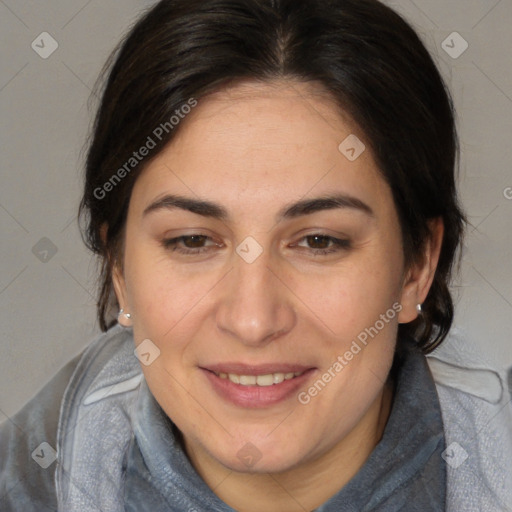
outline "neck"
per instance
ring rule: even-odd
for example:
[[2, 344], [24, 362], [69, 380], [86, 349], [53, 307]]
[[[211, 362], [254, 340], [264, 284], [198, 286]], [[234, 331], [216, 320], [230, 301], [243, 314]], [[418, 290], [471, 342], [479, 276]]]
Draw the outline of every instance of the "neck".
[[393, 385], [389, 381], [384, 387], [381, 393], [372, 404], [365, 415], [352, 431], [327, 452], [312, 460], [284, 472], [276, 473], [241, 473], [232, 471], [216, 461], [198, 447], [184, 440], [185, 449], [195, 469], [218, 497], [231, 507], [240, 512], [257, 512], [263, 510], [270, 512], [294, 511], [301, 512], [314, 510], [343, 488], [358, 472], [382, 437], [390, 413], [393, 396]]

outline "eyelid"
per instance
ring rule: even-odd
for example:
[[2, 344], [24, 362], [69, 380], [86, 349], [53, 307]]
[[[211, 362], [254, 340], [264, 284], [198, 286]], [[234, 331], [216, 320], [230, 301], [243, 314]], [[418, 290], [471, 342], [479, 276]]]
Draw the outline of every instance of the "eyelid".
[[[342, 238], [333, 236], [323, 232], [312, 232], [314, 233], [309, 233], [302, 236], [297, 243], [292, 244], [292, 246], [302, 247], [309, 252], [313, 254], [325, 255], [346, 250], [352, 249], [352, 243], [349, 237], [344, 237]], [[305, 240], [307, 244], [307, 238], [316, 237], [328, 239], [330, 243], [329, 247], [322, 249], [305, 247], [298, 244]]]
[[[302, 236], [299, 240], [299, 242], [305, 240], [310, 237], [316, 237], [323, 238], [327, 239], [333, 243], [346, 243], [350, 241], [346, 238], [342, 238], [334, 237], [334, 236], [322, 233], [311, 233], [313, 234], [309, 234]], [[299, 244], [294, 244], [297, 245]]]
[[[330, 235], [322, 231], [316, 231], [305, 234], [299, 238], [298, 242], [291, 244], [291, 247], [299, 247], [310, 255], [317, 256], [326, 256], [329, 254], [337, 253], [350, 250], [352, 247], [351, 241], [348, 237], [340, 238]], [[213, 238], [203, 233], [197, 232], [196, 233], [186, 234], [171, 238], [164, 239], [160, 242], [166, 250], [175, 251], [183, 255], [193, 256], [202, 254], [210, 251], [213, 246], [221, 247], [225, 244], [216, 242]], [[310, 237], [316, 237], [328, 239], [329, 246], [325, 248], [309, 248], [298, 244], [306, 240]], [[210, 242], [209, 244], [193, 248], [179, 247], [178, 244], [187, 238], [193, 237], [200, 237], [205, 239], [205, 242]]]
[[[183, 241], [183, 239], [195, 237], [201, 237], [206, 239], [206, 241], [213, 242], [206, 246], [206, 247], [219, 246], [223, 244], [217, 242], [210, 236], [203, 233], [196, 233], [186, 234], [175, 237], [168, 238], [164, 238], [161, 242], [163, 246], [167, 248], [172, 246], [176, 246], [180, 241]], [[194, 251], [194, 248], [189, 248], [185, 248], [189, 251]], [[195, 248], [196, 249], [205, 249], [205, 247], [201, 248]]]

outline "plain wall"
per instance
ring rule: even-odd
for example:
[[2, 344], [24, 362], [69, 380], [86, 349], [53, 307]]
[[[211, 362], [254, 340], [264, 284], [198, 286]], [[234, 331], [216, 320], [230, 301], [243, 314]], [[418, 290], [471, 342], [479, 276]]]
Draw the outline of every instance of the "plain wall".
[[[0, 281], [1, 328], [0, 387], [0, 421], [25, 403], [61, 366], [81, 350], [99, 330], [95, 317], [95, 263], [83, 245], [76, 221], [83, 163], [81, 154], [92, 114], [86, 104], [97, 76], [107, 56], [141, 11], [152, 3], [134, 0], [112, 1], [63, 0], [46, 2], [6, 0], [0, 2], [0, 23], [2, 38], [2, 65], [0, 73], [1, 157], [2, 185], [0, 189], [1, 270]], [[462, 154], [460, 177], [460, 195], [470, 221], [461, 273], [453, 287], [457, 309], [456, 326], [470, 342], [478, 344], [498, 366], [512, 365], [511, 321], [512, 315], [512, 139], [512, 1], [469, 0], [402, 0], [387, 2], [412, 22], [430, 49], [452, 91], [458, 115]], [[452, 54], [461, 48], [462, 40], [450, 36], [455, 30], [468, 44], [467, 50], [455, 59], [442, 48], [443, 40], [452, 47]], [[40, 53], [51, 48], [50, 40], [40, 33], [47, 32], [59, 43], [56, 51], [44, 60], [31, 46], [35, 40]]]

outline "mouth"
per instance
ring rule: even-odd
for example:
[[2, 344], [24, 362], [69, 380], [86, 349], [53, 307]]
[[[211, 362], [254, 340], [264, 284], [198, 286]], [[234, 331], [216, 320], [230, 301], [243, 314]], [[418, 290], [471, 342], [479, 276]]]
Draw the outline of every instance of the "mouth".
[[305, 372], [289, 372], [285, 373], [281, 372], [271, 373], [260, 375], [243, 375], [232, 373], [214, 372], [216, 376], [222, 379], [227, 379], [231, 382], [243, 386], [255, 386], [266, 387], [279, 384], [286, 380], [290, 380], [300, 376]]
[[316, 368], [294, 365], [272, 365], [252, 366], [232, 364], [211, 366], [207, 368], [200, 368], [210, 387], [218, 397], [232, 405], [245, 408], [262, 408], [269, 407], [295, 397], [299, 391], [316, 370]]

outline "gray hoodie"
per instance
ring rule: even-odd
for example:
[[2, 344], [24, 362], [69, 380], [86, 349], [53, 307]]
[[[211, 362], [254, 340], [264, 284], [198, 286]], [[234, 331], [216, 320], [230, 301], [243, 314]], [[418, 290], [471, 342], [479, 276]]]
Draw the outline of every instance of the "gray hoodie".
[[[0, 425], [0, 511], [118, 512], [122, 511], [229, 512], [234, 510], [220, 500], [195, 471], [181, 445], [176, 428], [158, 405], [148, 388], [134, 353], [132, 332], [117, 326], [96, 338], [83, 353], [68, 364], [16, 415]], [[427, 358], [409, 340], [395, 358], [394, 370], [396, 388], [391, 412], [382, 438], [358, 473], [337, 493], [315, 511], [320, 512], [404, 511], [497, 512], [512, 511], [512, 409], [506, 374], [483, 363], [480, 355], [472, 353], [455, 334]]]

